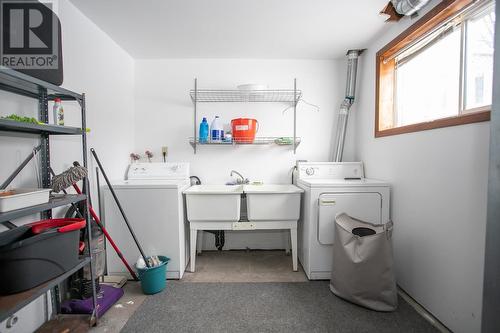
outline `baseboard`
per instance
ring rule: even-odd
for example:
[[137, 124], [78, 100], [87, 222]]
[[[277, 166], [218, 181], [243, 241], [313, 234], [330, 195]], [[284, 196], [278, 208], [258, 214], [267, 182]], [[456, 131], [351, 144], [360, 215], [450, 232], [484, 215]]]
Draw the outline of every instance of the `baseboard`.
[[411, 296], [398, 286], [398, 294], [411, 306], [425, 319], [438, 330], [443, 333], [452, 333], [452, 331], [445, 326], [441, 321], [428, 311], [414, 299]]

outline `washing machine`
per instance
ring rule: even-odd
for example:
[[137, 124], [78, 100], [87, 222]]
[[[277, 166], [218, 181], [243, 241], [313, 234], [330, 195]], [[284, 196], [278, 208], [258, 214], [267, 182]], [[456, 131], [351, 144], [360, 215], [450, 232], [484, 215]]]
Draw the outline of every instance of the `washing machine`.
[[297, 164], [296, 177], [296, 185], [305, 190], [302, 202], [302, 215], [298, 225], [298, 248], [299, 260], [309, 280], [330, 279], [333, 259], [332, 247], [334, 238], [334, 224], [336, 214], [344, 212], [355, 218], [372, 223], [379, 224], [387, 222], [390, 217], [390, 185], [383, 181], [364, 178], [364, 171], [362, 162], [301, 162]]
[[[190, 186], [188, 163], [134, 163], [129, 166], [126, 180], [115, 181], [111, 182], [114, 190], [139, 241], [146, 255], [164, 255], [170, 258], [167, 268], [167, 279], [181, 279], [189, 259], [189, 227], [185, 218], [183, 197], [182, 192]], [[102, 206], [103, 222], [130, 265], [135, 264], [140, 255], [139, 251], [107, 186], [103, 186], [101, 202]], [[108, 275], [123, 275], [130, 276], [127, 270], [110, 245], [106, 249], [107, 269]]]

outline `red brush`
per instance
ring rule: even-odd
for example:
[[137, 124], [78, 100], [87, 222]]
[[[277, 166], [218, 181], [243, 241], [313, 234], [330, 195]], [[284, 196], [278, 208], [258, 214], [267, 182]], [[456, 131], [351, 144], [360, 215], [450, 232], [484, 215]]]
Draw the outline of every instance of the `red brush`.
[[[59, 176], [56, 176], [51, 168], [50, 171], [54, 177], [58, 179], [58, 185], [60, 189], [66, 194], [65, 188], [71, 186], [72, 186], [78, 194], [82, 194], [82, 192], [76, 183], [78, 181], [82, 179], [87, 176], [87, 172], [86, 168], [81, 167], [78, 162], [74, 162], [73, 167]], [[101, 222], [99, 218], [91, 206], [89, 204], [89, 211], [94, 220], [98, 226], [103, 232], [106, 238], [112, 246], [118, 256], [126, 267], [129, 272], [135, 281], [139, 280], [137, 276], [130, 266], [125, 258]]]
[[[138, 281], [139, 280], [137, 276], [130, 266], [125, 258], [111, 237], [105, 228], [102, 224], [99, 218], [93, 209], [89, 204], [89, 211], [94, 220], [102, 231], [109, 242], [115, 251], [118, 256], [126, 267], [129, 272], [132, 276], [134, 280]], [[78, 186], [77, 184], [73, 184], [73, 187], [78, 194], [82, 194], [82, 192]]]

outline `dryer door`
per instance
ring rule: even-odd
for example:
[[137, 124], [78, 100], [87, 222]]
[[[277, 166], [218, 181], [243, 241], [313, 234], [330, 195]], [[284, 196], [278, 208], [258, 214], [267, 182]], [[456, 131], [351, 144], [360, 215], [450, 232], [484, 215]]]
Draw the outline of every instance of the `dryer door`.
[[352, 217], [375, 224], [381, 224], [381, 217], [382, 197], [380, 193], [354, 193], [334, 193], [320, 194], [319, 199], [318, 226], [318, 240], [320, 244], [327, 245], [333, 244], [334, 236], [334, 230], [335, 216], [339, 213], [345, 212]]

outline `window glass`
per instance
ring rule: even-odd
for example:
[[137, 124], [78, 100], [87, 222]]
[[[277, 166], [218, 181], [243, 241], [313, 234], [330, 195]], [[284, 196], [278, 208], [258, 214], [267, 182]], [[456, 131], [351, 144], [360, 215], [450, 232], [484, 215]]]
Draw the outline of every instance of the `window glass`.
[[405, 59], [398, 64], [398, 60], [403, 60], [396, 58], [396, 73], [395, 78], [396, 82], [395, 105], [394, 126], [400, 126], [429, 121], [441, 118], [457, 115], [459, 110], [461, 33], [459, 28], [453, 30], [445, 36], [414, 53], [410, 58], [405, 56]]
[[475, 108], [491, 104], [492, 92], [493, 61], [494, 41], [494, 26], [495, 16], [492, 8], [467, 21], [466, 30], [466, 53], [465, 76], [465, 110]]
[[409, 28], [377, 52], [376, 83], [375, 136], [379, 137], [486, 121], [490, 121], [492, 94], [495, 17], [495, 0], [456, 0], [454, 1], [442, 1]]

